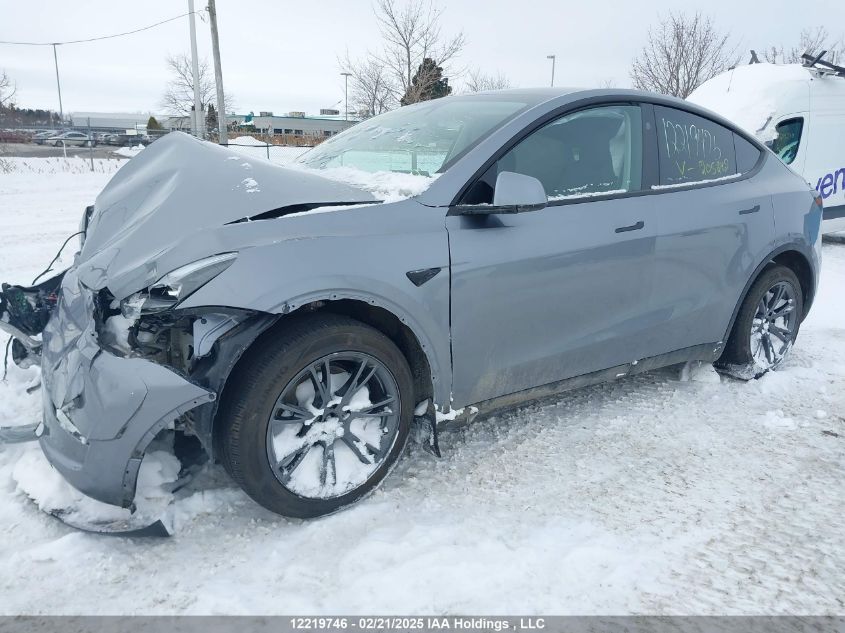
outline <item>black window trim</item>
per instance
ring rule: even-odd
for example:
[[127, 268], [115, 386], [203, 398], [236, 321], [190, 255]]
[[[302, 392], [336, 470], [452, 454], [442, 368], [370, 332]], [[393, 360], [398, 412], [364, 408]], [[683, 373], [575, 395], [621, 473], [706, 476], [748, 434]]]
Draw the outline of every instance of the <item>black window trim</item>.
[[[751, 170], [727, 179], [694, 182], [687, 184], [668, 187], [659, 187], [659, 168], [656, 121], [653, 105], [677, 109], [691, 115], [701, 117], [740, 136], [759, 149], [767, 150], [757, 139], [740, 130], [728, 121], [721, 122], [693, 108], [685, 108], [682, 104], [668, 103], [658, 98], [645, 97], [634, 99], [599, 97], [590, 97], [556, 108], [537, 119], [514, 135], [473, 174], [458, 192], [449, 205], [447, 215], [460, 215], [463, 208], [471, 208], [479, 205], [462, 205], [458, 203], [488, 169], [514, 147], [534, 132], [555, 119], [584, 110], [607, 106], [639, 106], [642, 113], [643, 133], [642, 177], [640, 189], [621, 193], [602, 195], [593, 195], [570, 199], [550, 201], [547, 206], [552, 207], [679, 192], [741, 182], [755, 176], [761, 169], [771, 151], [761, 151], [757, 163]], [[649, 135], [645, 124], [648, 119], [652, 129]]]

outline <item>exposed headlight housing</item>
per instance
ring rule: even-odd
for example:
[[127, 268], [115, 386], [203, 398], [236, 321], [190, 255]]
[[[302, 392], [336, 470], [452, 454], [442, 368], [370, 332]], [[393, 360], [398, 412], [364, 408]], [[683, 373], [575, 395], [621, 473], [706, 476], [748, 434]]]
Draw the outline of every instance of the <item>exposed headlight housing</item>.
[[237, 256], [237, 252], [228, 252], [201, 259], [171, 271], [147, 288], [126, 298], [120, 302], [121, 311], [125, 317], [136, 317], [140, 314], [152, 314], [169, 310], [224, 271], [232, 264]]

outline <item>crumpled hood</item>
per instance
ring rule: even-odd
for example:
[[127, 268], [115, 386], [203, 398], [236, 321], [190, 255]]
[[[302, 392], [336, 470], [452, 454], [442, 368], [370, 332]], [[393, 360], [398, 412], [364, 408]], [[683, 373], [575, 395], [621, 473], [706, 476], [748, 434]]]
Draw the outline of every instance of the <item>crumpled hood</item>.
[[[156, 141], [121, 168], [97, 197], [83, 247], [77, 259], [78, 275], [85, 285], [96, 290], [108, 286], [117, 297], [139, 290], [174, 268], [195, 260], [196, 248], [182, 250], [192, 253], [192, 259], [180, 262], [179, 247], [187, 240], [193, 241], [205, 231], [269, 211], [293, 205], [312, 204], [363, 203], [376, 201], [369, 192], [307, 172], [279, 167], [265, 160], [246, 157], [218, 145], [202, 141], [183, 133], [173, 132]], [[206, 256], [218, 254], [216, 240], [210, 237]], [[166, 254], [166, 270], [156, 264]]]

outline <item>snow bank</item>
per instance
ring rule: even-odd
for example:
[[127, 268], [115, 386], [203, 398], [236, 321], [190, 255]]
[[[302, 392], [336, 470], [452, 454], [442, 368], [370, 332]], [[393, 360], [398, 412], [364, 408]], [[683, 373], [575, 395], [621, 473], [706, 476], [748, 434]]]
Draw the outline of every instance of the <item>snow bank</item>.
[[117, 149], [112, 151], [112, 153], [121, 156], [131, 158], [135, 156], [141, 152], [146, 146], [139, 144], [137, 146], [127, 147], [121, 147]]
[[269, 144], [256, 138], [251, 136], [240, 136], [233, 139], [228, 139], [230, 144], [240, 145], [255, 146], [265, 147]]
[[69, 485], [59, 473], [53, 469], [40, 450], [34, 448], [25, 452], [13, 467], [12, 476], [18, 490], [30, 497], [43, 512], [60, 515], [71, 524], [89, 525], [126, 522], [140, 527], [145, 526], [165, 516], [172, 499], [168, 485], [176, 481], [180, 467], [178, 460], [172, 455], [162, 451], [145, 454], [138, 475], [136, 499], [137, 510], [134, 516], [129, 510], [102, 503], [84, 495]]

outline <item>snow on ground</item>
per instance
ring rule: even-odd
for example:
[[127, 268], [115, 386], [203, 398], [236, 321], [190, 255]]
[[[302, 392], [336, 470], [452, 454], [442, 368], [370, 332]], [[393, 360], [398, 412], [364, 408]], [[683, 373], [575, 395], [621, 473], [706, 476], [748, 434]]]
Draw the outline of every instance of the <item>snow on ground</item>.
[[138, 144], [137, 146], [125, 147], [121, 147], [117, 149], [112, 151], [113, 154], [121, 156], [128, 158], [132, 158], [141, 152], [145, 147], [143, 144]]
[[[44, 467], [36, 446], [0, 447], [0, 614], [247, 613], [557, 613], [562, 614], [845, 613], [845, 488], [842, 484], [845, 473], [845, 244], [827, 244], [820, 294], [788, 363], [779, 371], [747, 384], [717, 377], [707, 366], [684, 372], [672, 368], [566, 394], [554, 400], [443, 434], [441, 461], [414, 448], [377, 493], [351, 509], [323, 519], [304, 522], [276, 517], [254, 504], [218, 470], [209, 473], [174, 507], [177, 535], [161, 540], [102, 537], [76, 532], [40, 511], [18, 488], [15, 480]], [[33, 176], [26, 173], [0, 174], [0, 280], [29, 281], [49, 260], [109, 175], [80, 173]], [[38, 372], [11, 367], [8, 381], [0, 384], [0, 426], [37, 421], [39, 394], [25, 394]]]

